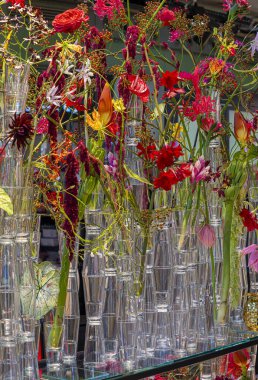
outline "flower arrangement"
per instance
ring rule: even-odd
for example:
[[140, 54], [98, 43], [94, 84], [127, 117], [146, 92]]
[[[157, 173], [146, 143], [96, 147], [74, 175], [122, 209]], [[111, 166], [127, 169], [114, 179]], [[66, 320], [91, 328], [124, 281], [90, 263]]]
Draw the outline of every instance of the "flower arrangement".
[[[76, 237], [85, 242], [78, 234], [78, 225], [82, 223], [93, 193], [103, 192], [111, 223], [102, 231], [96, 243], [105, 252], [118, 236], [128, 240], [133, 234], [126, 221], [128, 212], [143, 232], [146, 243], [143, 249], [138, 280], [141, 293], [147, 243], [154, 224], [166, 223], [175, 210], [183, 210], [180, 246], [189, 227], [196, 231], [199, 241], [207, 252], [213, 272], [212, 281], [214, 294], [216, 289], [214, 248], [216, 236], [211, 209], [222, 210], [223, 228], [223, 268], [220, 301], [216, 315], [217, 322], [224, 323], [226, 319], [229, 293], [236, 304], [239, 296], [237, 282], [237, 250], [239, 234], [258, 229], [256, 210], [246, 196], [258, 155], [257, 140], [257, 113], [252, 103], [257, 84], [257, 36], [251, 35], [239, 41], [234, 34], [234, 22], [248, 11], [248, 0], [225, 0], [222, 7], [228, 16], [225, 24], [212, 29], [207, 15], [188, 16], [187, 9], [176, 5], [170, 9], [164, 1], [148, 1], [142, 11], [132, 16], [128, 1], [126, 6], [122, 0], [105, 0], [87, 1], [56, 16], [51, 25], [47, 24], [40, 10], [34, 7], [30, 0], [9, 0], [1, 2], [1, 64], [3, 76], [6, 67], [21, 64], [29, 65], [30, 71], [27, 104], [29, 112], [14, 115], [2, 133], [3, 141], [2, 158], [6, 144], [10, 142], [24, 156], [24, 166], [28, 174], [33, 168], [33, 183], [38, 195], [37, 204], [46, 208], [66, 237], [66, 247], [62, 260], [58, 305], [64, 307], [69, 266], [74, 254]], [[104, 23], [101, 30], [92, 24], [90, 11]], [[234, 111], [234, 123], [229, 123], [226, 114], [229, 108]], [[194, 54], [191, 49], [193, 39], [198, 40], [198, 54]], [[205, 45], [207, 35], [212, 50], [206, 55]], [[163, 41], [163, 31], [169, 32], [169, 37]], [[117, 37], [120, 41], [119, 49], [114, 48]], [[49, 148], [45, 153], [42, 147], [46, 142]]]

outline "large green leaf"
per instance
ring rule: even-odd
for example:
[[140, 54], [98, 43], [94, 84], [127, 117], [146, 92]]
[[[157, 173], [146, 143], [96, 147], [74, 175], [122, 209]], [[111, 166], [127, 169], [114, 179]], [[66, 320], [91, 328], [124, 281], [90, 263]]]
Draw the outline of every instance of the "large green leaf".
[[43, 262], [39, 264], [35, 264], [34, 269], [35, 267], [36, 287], [36, 319], [42, 318], [45, 314], [56, 306], [59, 292], [59, 281], [60, 275], [59, 271], [52, 263], [48, 262]]
[[129, 167], [124, 164], [124, 168], [129, 177], [134, 179], [140, 182], [153, 186], [146, 178], [141, 177], [132, 171]]
[[4, 190], [5, 189], [0, 188], [0, 208], [7, 212], [9, 216], [13, 214], [13, 206], [12, 201], [10, 197]]

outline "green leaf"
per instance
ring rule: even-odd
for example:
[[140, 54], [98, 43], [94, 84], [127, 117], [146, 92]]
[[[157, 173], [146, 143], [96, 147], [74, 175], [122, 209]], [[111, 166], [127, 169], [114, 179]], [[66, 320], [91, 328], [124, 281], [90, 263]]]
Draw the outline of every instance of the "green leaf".
[[45, 314], [56, 306], [59, 292], [59, 285], [60, 271], [51, 263], [46, 261], [39, 264], [35, 264], [34, 266], [36, 282], [36, 319], [42, 318]]
[[13, 213], [13, 206], [12, 201], [10, 197], [4, 190], [5, 189], [0, 188], [0, 208], [7, 212], [8, 215], [12, 215]]
[[135, 173], [128, 167], [124, 164], [124, 168], [129, 177], [134, 179], [140, 182], [144, 183], [148, 185], [153, 186], [147, 179], [139, 176]]
[[157, 105], [159, 106], [157, 108], [156, 106], [153, 112], [152, 117], [153, 120], [157, 118], [161, 112], [162, 115], [164, 112], [165, 107], [165, 103], [161, 103]]
[[252, 160], [257, 158], [258, 156], [258, 146], [252, 145], [249, 150], [247, 156], [248, 160]]

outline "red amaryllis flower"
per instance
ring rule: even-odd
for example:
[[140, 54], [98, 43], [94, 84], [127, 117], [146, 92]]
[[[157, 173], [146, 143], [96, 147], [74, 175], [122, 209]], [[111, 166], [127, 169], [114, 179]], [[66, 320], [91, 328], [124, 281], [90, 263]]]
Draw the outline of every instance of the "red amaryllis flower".
[[30, 140], [33, 134], [32, 117], [30, 114], [26, 113], [21, 114], [17, 115], [16, 112], [13, 117], [9, 126], [9, 130], [7, 134], [7, 138], [11, 140], [13, 140], [12, 145], [16, 144], [18, 149], [23, 148], [28, 144], [28, 140]]
[[89, 17], [85, 15], [83, 10], [76, 8], [72, 9], [70, 9], [60, 14], [56, 15], [52, 23], [52, 25], [56, 32], [72, 33], [77, 30], [81, 26], [82, 22], [87, 22], [89, 19]]
[[138, 76], [132, 74], [128, 75], [126, 77], [129, 82], [130, 83], [128, 88], [130, 92], [131, 92], [136, 95], [144, 102], [148, 102], [150, 93], [150, 91], [147, 85], [144, 80], [137, 75]]
[[156, 149], [156, 147], [153, 143], [153, 145], [149, 145], [145, 147], [140, 143], [138, 143], [137, 146], [138, 151], [140, 151], [136, 154], [139, 156], [143, 156], [146, 160], [151, 160], [151, 161], [155, 160], [156, 156], [157, 156], [158, 152]]
[[234, 131], [236, 139], [241, 143], [244, 144], [248, 142], [250, 137], [251, 127], [252, 129], [251, 123], [250, 123], [247, 121], [245, 119], [241, 113], [242, 112], [236, 111], [234, 115]]
[[175, 15], [173, 11], [168, 9], [169, 8], [165, 7], [158, 12], [157, 17], [158, 20], [162, 21], [164, 27], [165, 26], [169, 26], [171, 21], [174, 21], [175, 19]]
[[255, 215], [251, 213], [248, 209], [244, 208], [243, 208], [240, 213], [239, 215], [242, 219], [243, 224], [247, 229], [249, 231], [258, 230], [258, 221]]
[[210, 225], [206, 224], [204, 225], [198, 229], [197, 230], [197, 234], [198, 238], [203, 246], [210, 248], [215, 245], [216, 236], [214, 228]]
[[179, 143], [177, 142], [172, 142], [172, 144], [170, 145], [166, 145], [158, 152], [157, 157], [157, 165], [160, 170], [164, 170], [163, 169], [172, 165], [176, 159], [183, 155], [182, 149]]
[[227, 376], [231, 376], [235, 379], [240, 378], [243, 373], [243, 370], [245, 370], [249, 368], [250, 362], [250, 355], [247, 349], [243, 349], [236, 352], [228, 354], [228, 361]]

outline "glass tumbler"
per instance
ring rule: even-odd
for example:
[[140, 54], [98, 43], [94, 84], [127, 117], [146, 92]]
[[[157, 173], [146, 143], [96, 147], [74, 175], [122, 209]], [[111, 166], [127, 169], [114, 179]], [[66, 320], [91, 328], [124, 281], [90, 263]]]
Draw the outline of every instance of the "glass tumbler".
[[62, 348], [64, 333], [65, 325], [64, 327], [63, 321], [57, 321], [54, 325], [54, 320], [50, 321], [44, 322], [44, 334], [46, 351], [47, 367], [49, 371], [55, 371], [60, 369], [62, 365]]

